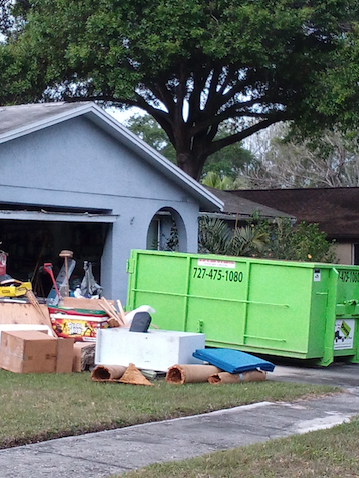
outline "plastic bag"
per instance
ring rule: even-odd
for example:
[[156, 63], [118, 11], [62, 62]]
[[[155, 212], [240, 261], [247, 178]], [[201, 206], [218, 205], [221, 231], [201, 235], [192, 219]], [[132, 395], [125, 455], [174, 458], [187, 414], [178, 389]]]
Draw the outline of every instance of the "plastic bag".
[[98, 296], [100, 299], [103, 289], [96, 281], [93, 275], [92, 270], [92, 266], [91, 262], [84, 261], [84, 266], [85, 274], [81, 283], [81, 294], [83, 297], [90, 298], [93, 296]]

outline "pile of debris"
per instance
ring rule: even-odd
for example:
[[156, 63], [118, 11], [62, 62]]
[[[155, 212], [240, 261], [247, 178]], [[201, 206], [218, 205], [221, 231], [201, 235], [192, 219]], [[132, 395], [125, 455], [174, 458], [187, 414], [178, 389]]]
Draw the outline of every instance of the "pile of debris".
[[265, 380], [267, 371], [273, 371], [275, 365], [246, 353], [228, 349], [205, 349], [205, 334], [160, 330], [153, 324], [151, 314], [156, 313], [150, 306], [145, 305], [126, 313], [120, 301], [108, 300], [102, 296], [102, 287], [94, 280], [90, 262], [84, 265], [85, 275], [81, 284], [70, 297], [69, 279], [75, 264], [70, 250], [59, 253], [64, 259], [64, 264], [55, 280], [50, 263], [44, 264], [44, 270], [51, 276], [53, 286], [45, 302], [41, 304], [32, 291], [31, 283], [22, 283], [6, 275], [6, 254], [0, 251], [0, 301], [0, 368], [17, 373], [63, 373], [91, 371], [91, 380], [98, 382], [114, 382], [126, 384], [151, 386], [156, 378], [165, 377], [166, 382], [173, 384], [198, 383], [208, 382], [212, 384], [248, 382]]

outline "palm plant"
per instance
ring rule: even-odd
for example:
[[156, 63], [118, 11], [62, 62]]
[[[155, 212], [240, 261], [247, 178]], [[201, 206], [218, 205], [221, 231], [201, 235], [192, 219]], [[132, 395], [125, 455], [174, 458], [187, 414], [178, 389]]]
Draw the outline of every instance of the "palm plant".
[[198, 247], [200, 253], [225, 254], [229, 254], [229, 250], [231, 238], [231, 231], [225, 222], [216, 218], [210, 218], [206, 216], [202, 216], [199, 220], [199, 228]]
[[253, 227], [249, 226], [238, 227], [234, 231], [230, 229], [224, 221], [217, 218], [210, 218], [204, 216], [199, 219], [199, 252], [204, 252], [208, 253], [241, 256], [256, 255], [262, 252], [269, 240], [269, 236], [266, 232], [260, 231]]
[[256, 256], [262, 253], [269, 242], [269, 234], [265, 232], [261, 231], [254, 227], [248, 226], [244, 226], [235, 229], [233, 235], [231, 242], [230, 249], [230, 255], [237, 256]]

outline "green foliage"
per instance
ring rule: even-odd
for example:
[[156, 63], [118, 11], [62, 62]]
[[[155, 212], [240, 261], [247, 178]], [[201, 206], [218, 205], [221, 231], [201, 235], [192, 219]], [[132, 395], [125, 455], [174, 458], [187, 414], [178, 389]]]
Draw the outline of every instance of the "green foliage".
[[0, 0], [0, 34], [6, 33], [12, 25], [12, 22], [9, 10], [10, 8], [10, 1], [8, 0]]
[[200, 253], [225, 254], [229, 254], [229, 246], [232, 236], [231, 231], [225, 222], [216, 218], [209, 218], [206, 216], [199, 217], [199, 228], [198, 247]]
[[171, 143], [170, 143], [166, 134], [155, 119], [149, 115], [141, 115], [137, 114], [132, 116], [125, 122], [125, 126], [149, 145], [159, 152], [173, 163], [176, 163], [176, 152]]
[[198, 241], [199, 247], [199, 252], [206, 253], [219, 254], [237, 256], [255, 256], [262, 253], [269, 238], [268, 233], [252, 226], [247, 226], [236, 228], [232, 231], [224, 221], [216, 218], [209, 218], [203, 215], [199, 220], [199, 237]]
[[220, 174], [213, 171], [209, 171], [204, 177], [201, 182], [204, 185], [215, 189], [224, 190], [228, 190], [235, 189], [235, 183], [231, 177], [225, 176], [221, 177]]
[[335, 251], [335, 242], [329, 243], [326, 238], [326, 233], [319, 231], [318, 224], [307, 224], [303, 221], [299, 225], [295, 227], [294, 233], [292, 236], [291, 244], [293, 249], [293, 256], [300, 261], [323, 262], [333, 263], [337, 262]]
[[[203, 168], [202, 181], [205, 185], [219, 189], [235, 189], [238, 185], [234, 182], [243, 166], [250, 164], [254, 161], [253, 155], [239, 143], [235, 143], [209, 156]], [[125, 126], [138, 136], [144, 141], [172, 162], [176, 164], [176, 151], [168, 139], [168, 137], [155, 119], [149, 115], [143, 115], [135, 114], [125, 121]], [[233, 127], [233, 122], [227, 122], [219, 128], [218, 138], [223, 138]]]
[[281, 218], [277, 218], [272, 222], [265, 220], [260, 220], [251, 224], [258, 229], [269, 234], [271, 239], [268, 247], [262, 256], [275, 259], [300, 261], [336, 263], [335, 242], [327, 242], [327, 234], [319, 230], [318, 224], [308, 223], [303, 222], [293, 225], [289, 219]]
[[[152, 116], [164, 130], [175, 151], [177, 165], [198, 181], [208, 157], [281, 120], [295, 120], [305, 129], [312, 131], [334, 121], [358, 121], [358, 34], [356, 26], [359, 17], [357, 0], [332, 0], [328, 2], [317, 1], [219, 0], [212, 2], [201, 0], [144, 1], [116, 0], [34, 0], [14, 2], [14, 23], [11, 28], [5, 26], [7, 44], [0, 47], [0, 103], [4, 104], [43, 100], [92, 99], [104, 104], [122, 107], [138, 106]], [[224, 121], [235, 119], [235, 127], [218, 136]], [[230, 175], [225, 164], [221, 168], [221, 175]]]
[[[238, 142], [225, 147], [219, 151], [216, 152], [208, 157], [202, 171], [202, 180], [207, 177], [209, 172], [217, 173], [220, 177], [222, 179], [226, 177], [234, 181], [235, 181], [244, 166], [248, 166], [255, 162], [255, 159], [252, 153], [247, 149], [243, 147], [242, 143]], [[237, 129], [236, 122], [229, 120], [219, 126], [216, 136], [216, 140], [224, 139], [226, 137], [236, 132]], [[224, 188], [228, 190], [232, 188]]]
[[285, 260], [334, 263], [337, 261], [334, 248], [336, 243], [327, 241], [325, 233], [320, 231], [317, 224], [306, 224], [304, 221], [297, 225], [292, 225], [291, 221], [283, 218], [277, 218], [273, 221], [265, 220], [255, 216], [247, 226], [237, 227], [232, 231], [224, 221], [214, 218], [202, 217], [199, 222], [199, 252], [237, 256], [242, 256]]

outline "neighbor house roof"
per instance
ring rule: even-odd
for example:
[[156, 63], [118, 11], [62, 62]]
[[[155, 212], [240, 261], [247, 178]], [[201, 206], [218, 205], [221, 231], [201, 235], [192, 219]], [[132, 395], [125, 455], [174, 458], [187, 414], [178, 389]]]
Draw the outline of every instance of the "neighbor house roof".
[[[292, 219], [296, 218], [292, 215], [266, 205], [260, 204], [257, 202], [237, 196], [228, 191], [213, 189], [215, 188], [205, 187], [220, 199], [223, 203], [222, 213], [216, 213], [217, 217], [219, 215], [224, 219], [228, 219], [228, 216], [238, 219], [247, 219], [255, 213], [259, 213], [261, 217], [265, 218], [286, 217]], [[214, 211], [208, 211], [213, 213]]]
[[164, 157], [139, 138], [93, 102], [76, 102], [70, 103], [56, 102], [0, 107], [0, 144], [34, 132], [80, 116], [84, 117], [91, 121], [127, 147], [183, 189], [191, 196], [196, 198], [202, 208], [214, 208], [214, 210], [220, 210], [223, 204], [218, 198]]
[[304, 189], [249, 190], [242, 190], [230, 191], [234, 196], [247, 199], [261, 203], [273, 208], [277, 208], [297, 217], [297, 221], [304, 221], [312, 223], [318, 223], [321, 230], [326, 232], [330, 239], [334, 238], [344, 240], [359, 239], [359, 188], [306, 188]]

